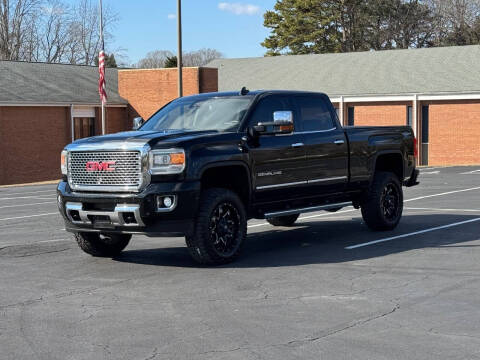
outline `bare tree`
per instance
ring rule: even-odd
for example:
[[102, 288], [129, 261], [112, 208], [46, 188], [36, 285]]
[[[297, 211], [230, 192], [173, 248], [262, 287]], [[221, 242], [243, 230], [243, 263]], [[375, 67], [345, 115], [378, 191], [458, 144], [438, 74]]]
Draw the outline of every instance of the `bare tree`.
[[223, 57], [222, 53], [215, 49], [207, 48], [202, 48], [202, 49], [195, 51], [185, 53], [182, 57], [183, 59], [183, 66], [203, 66], [207, 64], [211, 61], [215, 59]]
[[150, 52], [146, 54], [146, 56], [137, 63], [136, 67], [141, 68], [163, 68], [165, 65], [165, 61], [170, 57], [174, 56], [174, 55], [171, 51], [165, 50], [158, 50]]
[[38, 41], [39, 41], [40, 53], [43, 61], [56, 63], [57, 62], [62, 62], [67, 48], [67, 44], [70, 39], [69, 32], [69, 10], [67, 6], [58, 0], [49, 0], [42, 8], [43, 17], [41, 27], [41, 32]]
[[[182, 55], [183, 61], [183, 66], [190, 67], [199, 66], [203, 66], [205, 65], [214, 59], [219, 58], [223, 56], [220, 52], [214, 49], [204, 48], [197, 51], [187, 52]], [[161, 68], [166, 67], [166, 63], [168, 59], [176, 59], [175, 54], [168, 50], [157, 50], [147, 53], [146, 57], [142, 59], [137, 63], [136, 67], [141, 68]]]
[[433, 14], [435, 35], [433, 46], [452, 45], [461, 45], [477, 43], [480, 35], [476, 25], [480, 20], [480, 0], [425, 0]]
[[[100, 41], [99, 26], [98, 6], [90, 0], [80, 0], [78, 4], [74, 6], [72, 12], [73, 18], [71, 26], [72, 41], [79, 47], [76, 49], [72, 48], [73, 52], [77, 52], [80, 57], [79, 62], [86, 65], [92, 65], [99, 52], [101, 45]], [[108, 30], [117, 20], [117, 16], [109, 7], [105, 7], [103, 14], [103, 26], [105, 42], [112, 38], [111, 34]]]
[[13, 60], [19, 60], [21, 55], [23, 42], [33, 24], [33, 18], [41, 3], [41, 0], [1, 0], [0, 5], [0, 59]]

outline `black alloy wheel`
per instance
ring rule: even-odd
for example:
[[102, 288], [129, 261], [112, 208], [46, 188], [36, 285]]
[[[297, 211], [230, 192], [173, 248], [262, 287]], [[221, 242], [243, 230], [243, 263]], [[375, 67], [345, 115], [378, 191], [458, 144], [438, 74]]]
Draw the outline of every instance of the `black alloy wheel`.
[[400, 199], [397, 186], [393, 183], [388, 183], [384, 188], [382, 195], [381, 204], [384, 217], [388, 220], [391, 221], [396, 219], [398, 215], [399, 209], [399, 203]]
[[211, 215], [209, 229], [211, 240], [213, 247], [218, 254], [223, 257], [228, 257], [235, 253], [239, 246], [238, 238], [237, 236], [240, 226], [240, 215], [237, 209], [232, 203], [225, 202], [218, 205], [213, 211]]

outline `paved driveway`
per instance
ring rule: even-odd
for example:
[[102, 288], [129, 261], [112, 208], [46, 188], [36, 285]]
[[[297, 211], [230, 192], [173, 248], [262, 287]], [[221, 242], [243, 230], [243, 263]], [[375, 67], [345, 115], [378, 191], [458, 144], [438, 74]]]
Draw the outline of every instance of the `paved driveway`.
[[358, 210], [347, 208], [338, 212], [305, 214], [294, 228], [276, 228], [257, 220], [249, 222], [249, 234], [243, 256], [235, 263], [217, 268], [199, 267], [189, 258], [182, 238], [155, 239], [137, 236], [123, 254], [115, 259], [92, 258], [81, 252], [66, 232], [56, 208], [54, 185], [0, 188], [0, 358], [6, 359], [356, 359], [480, 359], [480, 167], [422, 168], [421, 186], [405, 190], [406, 207], [402, 221], [394, 232], [373, 233], [363, 224]]

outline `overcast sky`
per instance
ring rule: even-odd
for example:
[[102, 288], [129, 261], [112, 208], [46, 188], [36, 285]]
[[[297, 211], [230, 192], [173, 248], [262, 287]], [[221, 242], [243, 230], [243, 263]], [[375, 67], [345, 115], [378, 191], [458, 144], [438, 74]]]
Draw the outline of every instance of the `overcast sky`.
[[[206, 47], [217, 49], [227, 57], [248, 57], [263, 56], [266, 50], [259, 45], [269, 33], [263, 26], [263, 15], [266, 10], [273, 9], [276, 0], [254, 0], [245, 2], [205, 0], [182, 0], [183, 42], [184, 52]], [[111, 48], [121, 47], [125, 49], [131, 63], [137, 62], [149, 51], [166, 49], [176, 52], [176, 0], [116, 0], [103, 0], [119, 14], [120, 18], [114, 31], [115, 43]]]

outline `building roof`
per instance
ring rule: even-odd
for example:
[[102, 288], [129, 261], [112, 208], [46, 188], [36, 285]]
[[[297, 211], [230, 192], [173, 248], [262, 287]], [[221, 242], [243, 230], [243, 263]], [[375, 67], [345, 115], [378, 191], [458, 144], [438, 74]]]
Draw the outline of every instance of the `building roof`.
[[[91, 105], [100, 104], [98, 89], [98, 68], [93, 66], [22, 62], [12, 61], [0, 61], [0, 104], [50, 104], [86, 104]], [[108, 98], [107, 105], [122, 105], [128, 102], [118, 94], [118, 70], [107, 68], [106, 73], [106, 89]]]
[[463, 94], [480, 93], [480, 45], [400, 50], [373, 51], [367, 52], [282, 56], [254, 58], [226, 59], [213, 60], [207, 66], [218, 68], [219, 91], [237, 90], [244, 86], [250, 89], [283, 89], [317, 91], [325, 92], [330, 96], [365, 96], [411, 94]]

